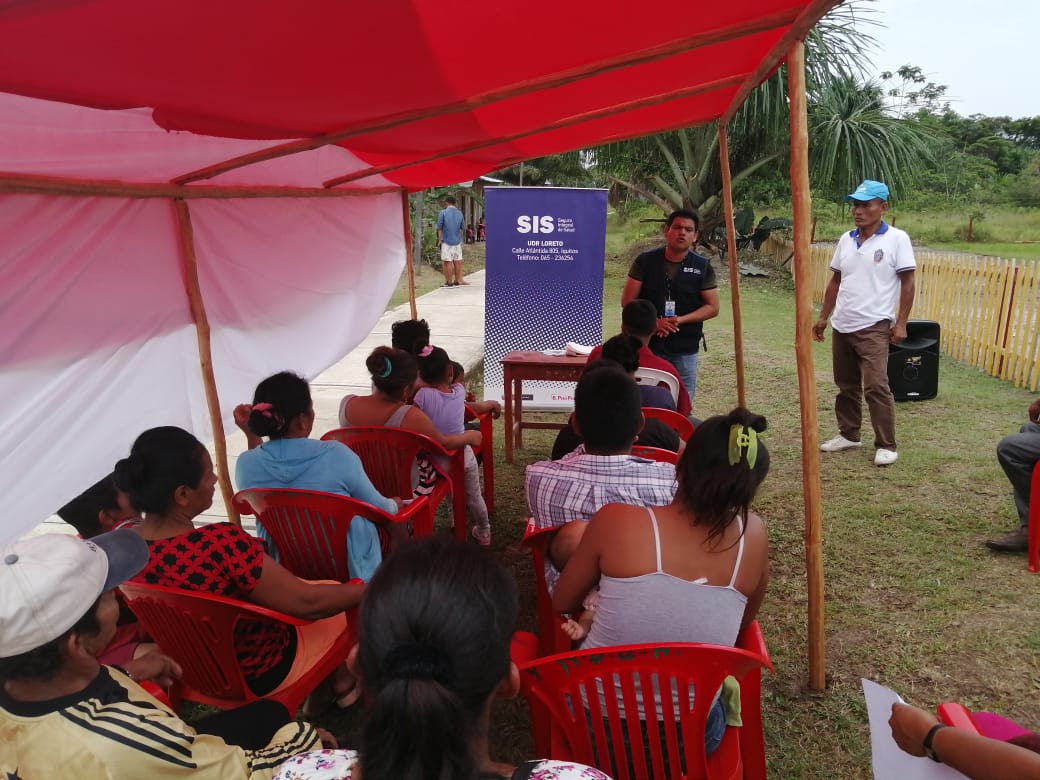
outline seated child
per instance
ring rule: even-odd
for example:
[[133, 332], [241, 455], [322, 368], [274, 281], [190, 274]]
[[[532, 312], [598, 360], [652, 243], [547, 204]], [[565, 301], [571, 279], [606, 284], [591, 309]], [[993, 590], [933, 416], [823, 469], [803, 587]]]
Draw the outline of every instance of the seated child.
[[[427, 346], [418, 354], [419, 374], [425, 386], [418, 389], [413, 400], [414, 405], [423, 411], [443, 435], [460, 434], [464, 431], [466, 389], [462, 384], [453, 382], [454, 371], [447, 353], [439, 347]], [[481, 493], [478, 465], [471, 447], [466, 445], [465, 452], [466, 496], [468, 509], [474, 521], [471, 533], [481, 546], [489, 546], [491, 539], [490, 527], [487, 509]]]
[[[555, 535], [549, 551], [549, 556], [554, 566], [561, 571], [577, 548], [588, 525], [587, 521], [579, 520], [566, 524]], [[585, 598], [582, 604], [582, 612], [573, 614], [559, 628], [578, 646], [590, 632], [599, 602], [599, 587], [595, 586]]]

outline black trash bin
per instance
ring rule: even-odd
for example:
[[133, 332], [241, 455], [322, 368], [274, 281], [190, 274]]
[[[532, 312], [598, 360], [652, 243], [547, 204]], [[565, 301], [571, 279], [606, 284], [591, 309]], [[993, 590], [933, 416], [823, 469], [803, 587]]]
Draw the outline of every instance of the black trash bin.
[[922, 320], [912, 320], [907, 322], [907, 338], [903, 343], [890, 345], [888, 372], [890, 386], [896, 401], [917, 401], [933, 399], [937, 396], [938, 386], [938, 372], [940, 348], [940, 324], [934, 321]]

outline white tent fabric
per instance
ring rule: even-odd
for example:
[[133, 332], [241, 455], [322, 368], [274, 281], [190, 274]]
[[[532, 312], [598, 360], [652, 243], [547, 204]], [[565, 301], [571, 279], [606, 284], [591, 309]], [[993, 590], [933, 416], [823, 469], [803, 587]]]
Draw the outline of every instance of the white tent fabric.
[[[21, 536], [75, 494], [109, 471], [142, 429], [165, 423], [185, 427], [205, 440], [212, 437], [200, 369], [197, 338], [187, 295], [175, 209], [169, 198], [74, 197], [44, 194], [1, 194], [0, 199], [0, 279], [0, 400], [0, 488], [7, 501], [0, 542]], [[405, 258], [400, 194], [393, 192], [360, 197], [192, 199], [187, 201], [194, 232], [200, 287], [210, 323], [213, 360], [225, 429], [231, 429], [233, 405], [249, 399], [259, 378], [286, 368], [312, 378], [360, 343], [381, 314], [402, 270]], [[146, 112], [93, 110], [0, 94], [5, 131], [20, 132], [18, 157], [0, 148], [0, 169], [77, 177], [118, 174], [123, 181], [160, 182], [185, 171], [269, 144], [169, 133], [155, 127]], [[360, 163], [343, 150], [333, 147], [235, 171], [235, 185], [311, 185]], [[185, 136], [171, 146], [171, 135]]]

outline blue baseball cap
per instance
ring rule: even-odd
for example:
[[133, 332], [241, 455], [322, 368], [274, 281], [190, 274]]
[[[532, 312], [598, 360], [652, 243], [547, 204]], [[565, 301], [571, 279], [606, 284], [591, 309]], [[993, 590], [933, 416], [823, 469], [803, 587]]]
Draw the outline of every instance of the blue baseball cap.
[[846, 200], [867, 201], [878, 198], [886, 202], [889, 198], [889, 190], [888, 186], [881, 182], [872, 180], [864, 180], [852, 194], [846, 196]]

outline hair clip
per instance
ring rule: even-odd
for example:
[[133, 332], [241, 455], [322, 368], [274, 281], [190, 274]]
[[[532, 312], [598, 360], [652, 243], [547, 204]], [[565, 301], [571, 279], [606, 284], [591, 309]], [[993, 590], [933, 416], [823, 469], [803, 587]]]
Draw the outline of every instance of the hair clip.
[[743, 458], [750, 469], [754, 468], [757, 458], [758, 449], [757, 432], [743, 424], [738, 423], [731, 426], [729, 439], [728, 458], [730, 466], [736, 466]]
[[428, 357], [431, 355], [434, 348], [432, 345], [427, 345], [419, 352], [418, 356], [424, 358]]
[[390, 376], [393, 369], [393, 365], [389, 357], [385, 356], [383, 357], [385, 366], [383, 372], [379, 376], [379, 378], [386, 378]]

